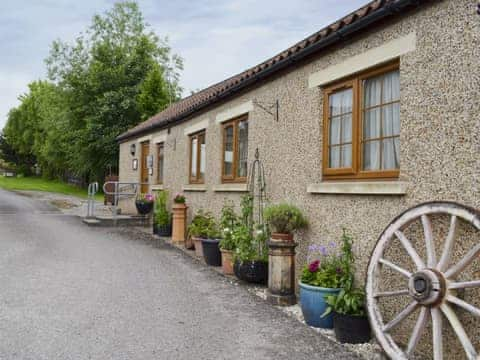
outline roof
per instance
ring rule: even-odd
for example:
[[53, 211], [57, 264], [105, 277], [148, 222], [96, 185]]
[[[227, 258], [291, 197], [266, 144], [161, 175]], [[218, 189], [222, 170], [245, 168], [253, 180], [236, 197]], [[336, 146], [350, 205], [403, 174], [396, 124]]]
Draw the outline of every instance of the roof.
[[169, 127], [181, 121], [197, 112], [238, 92], [246, 87], [279, 71], [308, 56], [318, 52], [344, 39], [346, 35], [351, 35], [391, 16], [404, 13], [408, 9], [435, 0], [374, 0], [359, 9], [347, 15], [310, 36], [295, 44], [286, 50], [259, 64], [240, 73], [178, 101], [162, 111], [117, 137], [117, 141], [124, 141], [130, 138], [144, 134], [154, 130]]

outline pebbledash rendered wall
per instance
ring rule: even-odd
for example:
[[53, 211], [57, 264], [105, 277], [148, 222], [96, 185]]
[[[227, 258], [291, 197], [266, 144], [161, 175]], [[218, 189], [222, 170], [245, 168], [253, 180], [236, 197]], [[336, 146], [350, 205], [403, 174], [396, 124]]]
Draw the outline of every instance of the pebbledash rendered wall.
[[[164, 187], [172, 196], [178, 191], [186, 194], [190, 215], [202, 207], [218, 214], [226, 198], [239, 200], [245, 186], [221, 184], [222, 133], [217, 118], [226, 118], [228, 111], [235, 115], [237, 107], [249, 108], [249, 161], [253, 160], [256, 147], [265, 166], [268, 198], [273, 203], [287, 200], [305, 211], [310, 223], [309, 230], [298, 236], [297, 276], [307, 260], [307, 247], [312, 244], [324, 244], [339, 240], [344, 226], [353, 235], [355, 242], [356, 263], [359, 282], [364, 279], [367, 264], [378, 237], [391, 220], [405, 210], [422, 202], [436, 200], [450, 200], [480, 209], [480, 17], [475, 13], [476, 0], [444, 0], [428, 5], [388, 23], [374, 28], [316, 56], [311, 62], [290, 69], [248, 91], [197, 115], [167, 131], [163, 130], [121, 143], [120, 148], [120, 181], [139, 181], [140, 170], [132, 171], [131, 142], [137, 142], [137, 158], [140, 158], [138, 142], [150, 139], [152, 154], [156, 155], [155, 140], [165, 138], [165, 172]], [[400, 56], [401, 110], [401, 153], [400, 178], [395, 182], [363, 185], [358, 182], [336, 184], [328, 191], [339, 191], [333, 194], [318, 193], [326, 190], [322, 178], [322, 91], [320, 87], [308, 85], [322, 69], [338, 71], [337, 65], [395, 40], [414, 37], [414, 48]], [[188, 130], [206, 123], [206, 162], [205, 185], [188, 185]], [[271, 104], [279, 99], [279, 122], [254, 103]], [[367, 193], [360, 195], [341, 193], [353, 190], [351, 185], [360, 186], [356, 191]], [[379, 190], [403, 193], [395, 195], [370, 194]], [[480, 276], [480, 265], [477, 261], [473, 271]], [[157, 180], [155, 175], [150, 179], [153, 183]]]

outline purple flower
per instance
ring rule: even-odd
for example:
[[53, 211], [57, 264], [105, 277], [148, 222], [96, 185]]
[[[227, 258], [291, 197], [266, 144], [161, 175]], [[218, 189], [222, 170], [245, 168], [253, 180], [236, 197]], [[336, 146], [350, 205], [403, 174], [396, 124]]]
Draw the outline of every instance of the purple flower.
[[336, 243], [332, 241], [332, 242], [329, 243], [329, 245], [331, 248], [335, 248], [336, 247]]
[[321, 246], [320, 245], [319, 250], [323, 256], [326, 256], [327, 254], [327, 250], [325, 246]]
[[315, 273], [313, 272], [317, 272], [319, 268], [320, 262], [319, 260], [316, 260], [311, 263], [310, 263], [308, 268], [310, 272]]

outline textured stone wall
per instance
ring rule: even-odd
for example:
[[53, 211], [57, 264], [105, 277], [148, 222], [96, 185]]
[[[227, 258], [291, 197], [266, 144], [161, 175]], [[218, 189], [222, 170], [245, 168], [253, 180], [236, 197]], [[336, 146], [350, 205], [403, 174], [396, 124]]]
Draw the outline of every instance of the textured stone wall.
[[[297, 237], [298, 243], [297, 269], [304, 265], [307, 259], [307, 247], [312, 244], [323, 244], [339, 240], [343, 226], [354, 236], [359, 283], [363, 280], [370, 255], [380, 234], [392, 219], [406, 209], [422, 202], [436, 200], [451, 200], [480, 209], [480, 71], [480, 19], [476, 12], [476, 0], [445, 0], [422, 8], [411, 14], [348, 40], [300, 67], [293, 69], [253, 89], [174, 127], [168, 135], [165, 148], [165, 187], [171, 194], [182, 191], [182, 186], [188, 183], [188, 137], [184, 135], [184, 128], [208, 117], [209, 123], [206, 134], [207, 157], [205, 191], [197, 192], [186, 191], [190, 218], [194, 210], [204, 208], [219, 213], [225, 198], [239, 200], [240, 192], [214, 192], [213, 187], [221, 183], [221, 126], [215, 123], [216, 114], [250, 100], [255, 100], [268, 105], [278, 99], [280, 103], [279, 122], [257, 105], [249, 115], [249, 160], [253, 159], [257, 147], [265, 166], [268, 196], [271, 202], [287, 201], [295, 204], [303, 210], [309, 219], [310, 229]], [[417, 38], [416, 50], [400, 57], [401, 95], [401, 180], [407, 183], [406, 196], [357, 195], [324, 195], [307, 193], [307, 185], [322, 182], [322, 92], [320, 88], [308, 89], [308, 76], [315, 72], [413, 31]], [[120, 181], [138, 180], [140, 173], [131, 171], [130, 141], [120, 145]], [[466, 238], [465, 243], [478, 241], [478, 237]], [[480, 264], [476, 263], [473, 270], [479, 273]], [[404, 253], [394, 252], [394, 256], [402, 257]]]

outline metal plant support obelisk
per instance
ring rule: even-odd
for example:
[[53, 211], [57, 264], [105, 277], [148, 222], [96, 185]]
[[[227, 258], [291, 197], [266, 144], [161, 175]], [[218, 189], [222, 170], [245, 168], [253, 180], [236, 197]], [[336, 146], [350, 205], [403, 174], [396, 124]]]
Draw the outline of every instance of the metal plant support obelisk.
[[[257, 147], [255, 151], [255, 159], [251, 165], [248, 184], [248, 190], [253, 203], [253, 217], [250, 224], [251, 231], [260, 230], [265, 234], [267, 233], [267, 228], [265, 222], [264, 224], [263, 216], [266, 200], [266, 185], [264, 169], [263, 165], [259, 158], [259, 151]], [[258, 243], [258, 254], [262, 257], [264, 250], [263, 243]], [[256, 223], [260, 228], [255, 230], [253, 227]]]

